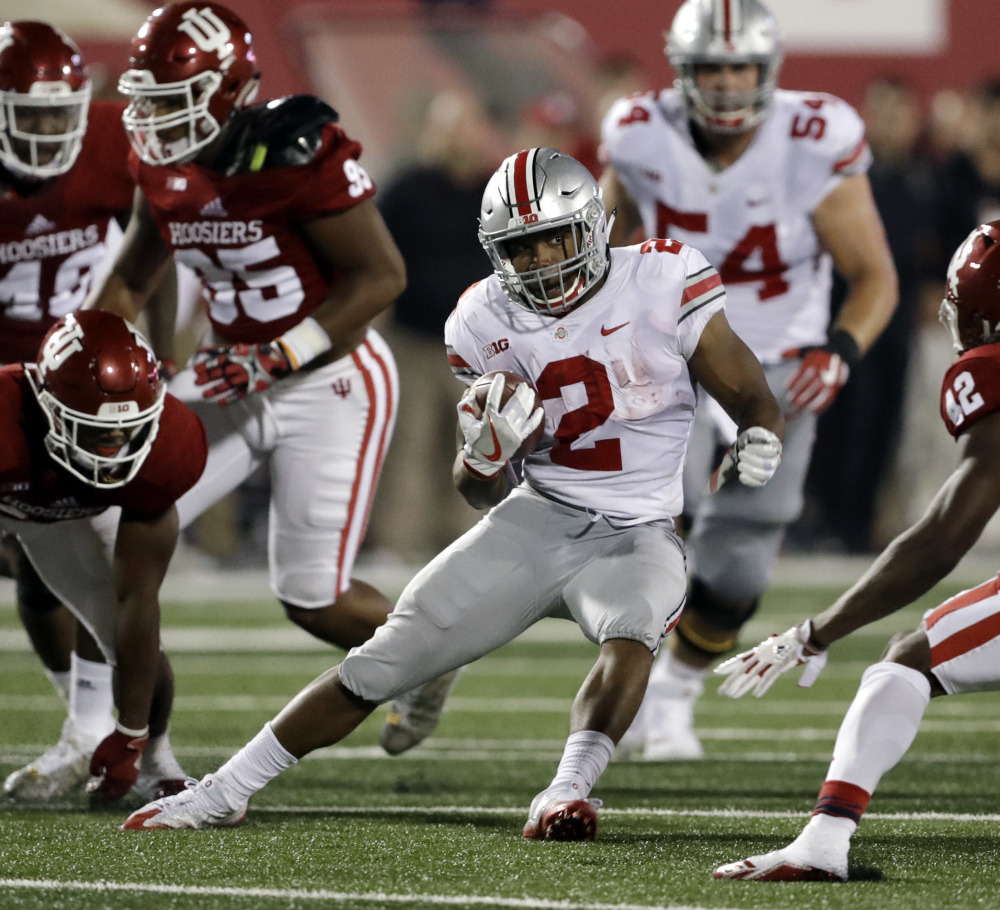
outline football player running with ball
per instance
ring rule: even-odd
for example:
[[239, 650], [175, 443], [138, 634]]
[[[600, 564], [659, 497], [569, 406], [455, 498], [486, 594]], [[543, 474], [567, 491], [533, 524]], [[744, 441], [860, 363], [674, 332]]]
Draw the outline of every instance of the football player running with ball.
[[[700, 496], [719, 449], [733, 441], [737, 427], [707, 395], [701, 394], [684, 479], [691, 575], [687, 607], [670, 645], [654, 666], [646, 702], [624, 745], [651, 760], [700, 758], [704, 752], [693, 727], [693, 712], [710, 665], [731, 649], [767, 588], [787, 526], [799, 516], [818, 414], [831, 404], [855, 363], [883, 331], [897, 303], [896, 275], [866, 174], [871, 159], [860, 116], [842, 100], [828, 95], [775, 89], [782, 55], [776, 20], [759, 0], [687, 0], [677, 12], [667, 37], [666, 53], [676, 73], [675, 88], [622, 98], [611, 107], [601, 127], [605, 169], [601, 181], [609, 210], [619, 211], [611, 244], [629, 243], [640, 227], [647, 237], [673, 238], [696, 246], [719, 272], [727, 290], [727, 314], [733, 328], [757, 356], [788, 421], [781, 470], [763, 491], [730, 484], [713, 497]], [[834, 324], [829, 327], [832, 266], [847, 280], [848, 294]]]
[[[958, 249], [950, 262], [940, 315], [959, 356], [944, 375], [940, 415], [959, 447], [959, 461], [918, 522], [889, 544], [860, 580], [825, 611], [719, 666], [715, 672], [728, 677], [718, 690], [735, 698], [750, 692], [761, 697], [778, 676], [806, 662], [801, 685], [815, 678], [826, 659], [826, 648], [855, 630], [900, 610], [941, 582], [969, 550], [1000, 506], [1000, 477], [995, 458], [1000, 445], [1000, 220], [976, 228]], [[717, 868], [714, 877], [768, 881], [847, 880], [850, 840], [881, 777], [901, 760], [913, 741], [931, 697], [1000, 690], [1000, 576], [962, 593], [926, 612], [918, 629], [894, 637], [881, 660], [864, 671], [859, 689], [839, 729], [832, 760], [809, 823], [796, 840], [785, 848]]]
[[160, 647], [158, 593], [178, 538], [177, 499], [197, 482], [208, 454], [203, 429], [196, 415], [166, 392], [149, 342], [132, 326], [113, 314], [89, 311], [69, 314], [56, 322], [43, 339], [37, 362], [4, 366], [0, 374], [0, 532], [14, 534], [44, 583], [84, 624], [115, 669], [117, 722], [89, 759], [89, 771], [100, 778], [92, 798], [98, 804], [120, 799], [139, 782], [140, 768], [147, 778], [140, 795], [184, 789], [183, 771], [166, 781], [153, 780], [143, 754], [155, 745], [150, 741], [165, 730], [173, 698], [173, 680], [168, 660]]
[[[395, 418], [399, 386], [391, 351], [368, 323], [389, 306], [405, 285], [405, 264], [375, 206], [373, 183], [358, 160], [362, 148], [337, 125], [337, 113], [314, 96], [292, 96], [253, 106], [259, 79], [250, 31], [233, 12], [214, 2], [181, 2], [155, 9], [135, 37], [119, 89], [131, 99], [122, 119], [132, 144], [139, 191], [120, 254], [98, 295], [86, 304], [134, 318], [172, 256], [198, 276], [208, 302], [212, 336], [171, 384], [172, 392], [195, 409], [206, 427], [211, 454], [202, 480], [178, 505], [182, 528], [266, 464], [271, 481], [268, 548], [271, 586], [291, 620], [316, 637], [346, 649], [368, 640], [392, 607], [378, 590], [351, 576]], [[403, 739], [396, 752], [414, 744], [435, 726], [452, 676], [406, 698], [393, 716], [405, 726], [410, 708], [422, 726]]]
[[[574, 700], [564, 754], [552, 782], [532, 800], [523, 836], [532, 839], [590, 840], [597, 829], [597, 804], [587, 798], [641, 701], [656, 648], [680, 618], [686, 597], [684, 551], [670, 518], [682, 508], [682, 468], [698, 382], [714, 395], [740, 429], [729, 460], [741, 485], [765, 485], [780, 462], [783, 416], [756, 359], [730, 328], [724, 313], [725, 293], [718, 274], [696, 250], [676, 241], [655, 241], [610, 251], [602, 192], [585, 165], [553, 149], [533, 148], [508, 157], [486, 186], [479, 233], [495, 272], [463, 294], [445, 329], [450, 364], [471, 387], [459, 403], [460, 446], [453, 468], [454, 482], [472, 506], [492, 509], [477, 525], [433, 560], [408, 585], [385, 625], [341, 663], [312, 682], [235, 757], [184, 794], [152, 803], [132, 814], [124, 828], [137, 830], [233, 825], [243, 819], [251, 795], [307, 753], [343, 739], [381, 703], [504, 645], [543, 617], [570, 618], [599, 649], [598, 659]], [[516, 373], [526, 380], [501, 408], [502, 375], [479, 409], [475, 379], [498, 370]], [[509, 460], [544, 420], [543, 438], [523, 462], [524, 479], [511, 490]], [[543, 405], [534, 409], [531, 384]]]

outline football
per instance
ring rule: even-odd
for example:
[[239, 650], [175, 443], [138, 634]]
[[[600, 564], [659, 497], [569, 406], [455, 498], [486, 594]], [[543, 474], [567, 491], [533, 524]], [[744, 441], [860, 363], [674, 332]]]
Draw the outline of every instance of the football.
[[[477, 379], [473, 386], [477, 405], [481, 414], [486, 402], [486, 398], [491, 384], [495, 376], [499, 374], [503, 375], [505, 379], [505, 385], [501, 398], [500, 405], [501, 409], [509, 400], [521, 382], [530, 382], [523, 376], [511, 371], [500, 370], [486, 373]], [[514, 460], [522, 459], [533, 452], [540, 442], [544, 432], [544, 420], [523, 442], [515, 454]], [[534, 395], [530, 413], [543, 404], [536, 390], [532, 387]]]

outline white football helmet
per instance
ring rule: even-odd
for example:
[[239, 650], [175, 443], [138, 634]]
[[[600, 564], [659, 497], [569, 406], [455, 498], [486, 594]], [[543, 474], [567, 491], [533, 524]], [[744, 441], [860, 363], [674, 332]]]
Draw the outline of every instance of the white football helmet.
[[[484, 193], [481, 210], [479, 238], [510, 301], [529, 310], [550, 315], [561, 315], [571, 310], [604, 274], [608, 265], [608, 229], [602, 192], [596, 180], [587, 168], [575, 159], [551, 148], [530, 148], [508, 157], [491, 178]], [[519, 272], [515, 269], [508, 251], [508, 242], [518, 238], [564, 226], [570, 227], [572, 248], [561, 263]]]
[[[676, 14], [666, 38], [665, 52], [677, 76], [675, 84], [682, 95], [691, 117], [702, 127], [713, 132], [738, 133], [750, 129], [762, 120], [771, 103], [783, 55], [776, 18], [759, 0], [686, 0]], [[698, 64], [755, 64], [759, 66], [759, 80], [755, 90], [740, 93], [704, 92], [699, 89], [695, 69]]]

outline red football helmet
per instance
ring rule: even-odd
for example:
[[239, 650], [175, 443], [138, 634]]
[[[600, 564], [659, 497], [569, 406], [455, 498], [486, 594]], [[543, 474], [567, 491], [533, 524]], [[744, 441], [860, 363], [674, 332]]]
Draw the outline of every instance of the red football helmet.
[[157, 434], [166, 390], [159, 378], [158, 363], [147, 340], [135, 327], [115, 314], [88, 309], [65, 316], [52, 326], [42, 343], [36, 364], [25, 364], [26, 374], [50, 426], [44, 442], [51, 457], [77, 478], [90, 485], [104, 489], [123, 486], [136, 475], [150, 451]]
[[981, 225], [971, 232], [955, 252], [949, 264], [946, 282], [946, 294], [939, 311], [939, 318], [949, 332], [956, 350], [960, 353], [973, 347], [1000, 341], [1000, 220]]
[[63, 32], [44, 23], [29, 21], [5, 22], [0, 28], [0, 163], [16, 176], [44, 179], [64, 173], [72, 167], [80, 151], [86, 129], [91, 87], [79, 49]]
[[122, 118], [135, 152], [148, 164], [162, 165], [191, 159], [220, 133], [223, 124], [234, 111], [252, 102], [257, 90], [259, 79], [250, 31], [240, 18], [218, 3], [201, 1], [170, 4], [156, 10], [149, 16], [131, 44], [129, 68], [119, 80], [118, 89], [132, 99]]

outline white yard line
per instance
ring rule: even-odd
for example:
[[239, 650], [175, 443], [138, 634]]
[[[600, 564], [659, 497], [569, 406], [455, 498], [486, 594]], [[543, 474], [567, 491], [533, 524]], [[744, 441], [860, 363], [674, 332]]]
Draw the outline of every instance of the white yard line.
[[602, 903], [510, 898], [494, 895], [471, 895], [405, 894], [377, 892], [345, 892], [328, 890], [191, 886], [99, 881], [95, 882], [15, 879], [0, 879], [0, 889], [35, 891], [68, 891], [101, 893], [124, 892], [211, 897], [231, 897], [244, 900], [248, 898], [270, 898], [279, 900], [316, 901], [345, 904], [369, 903], [444, 906], [478, 906], [512, 908], [527, 910], [709, 910], [687, 905], [644, 905], [620, 903]]
[[[447, 814], [477, 816], [522, 816], [527, 810], [523, 807], [442, 806], [380, 806], [376, 807], [356, 806], [279, 806], [251, 807], [251, 814], [310, 814], [414, 816]], [[611, 807], [604, 807], [599, 810], [601, 816], [702, 818], [731, 819], [800, 819], [809, 817], [812, 810], [792, 811], [737, 809], [676, 809], [641, 807], [615, 809]], [[931, 812], [913, 813], [885, 813], [865, 811], [865, 819], [898, 822], [913, 822], [936, 821], [977, 823], [992, 825], [1000, 821], [1000, 813], [983, 814]]]

